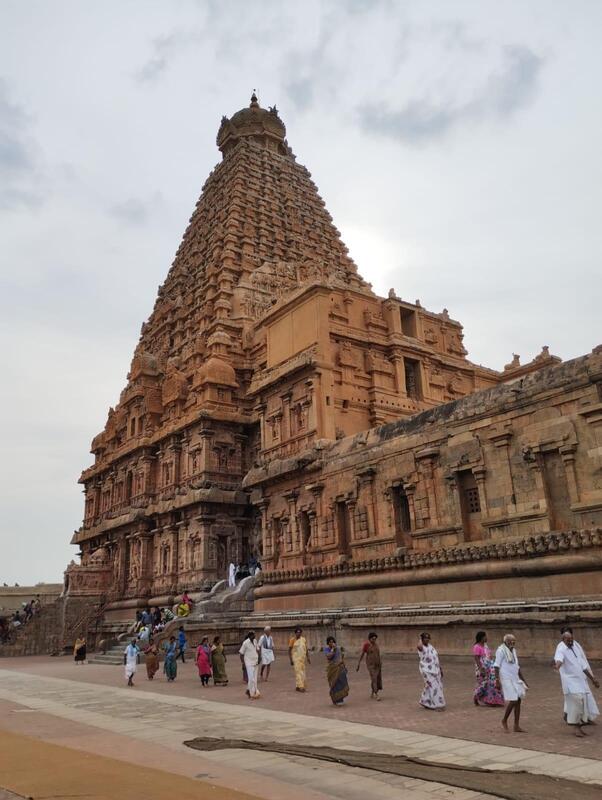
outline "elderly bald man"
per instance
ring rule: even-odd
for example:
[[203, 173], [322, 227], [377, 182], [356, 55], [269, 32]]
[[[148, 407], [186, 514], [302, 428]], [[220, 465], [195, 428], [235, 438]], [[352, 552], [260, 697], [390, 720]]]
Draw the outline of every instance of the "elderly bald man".
[[520, 725], [521, 702], [526, 692], [528, 686], [522, 674], [516, 650], [516, 640], [513, 634], [505, 634], [503, 644], [498, 647], [494, 664], [497, 688], [502, 691], [505, 700], [507, 704], [502, 723], [505, 731], [509, 733], [508, 722], [510, 715], [514, 712], [514, 723], [513, 728], [514, 732], [524, 732]]
[[266, 626], [262, 635], [259, 640], [261, 666], [260, 671], [260, 675], [261, 679], [267, 682], [271, 670], [271, 666], [275, 659], [273, 638], [272, 638], [270, 626]]
[[562, 689], [564, 697], [564, 706], [567, 723], [575, 728], [575, 735], [582, 738], [585, 734], [581, 726], [592, 723], [599, 714], [598, 708], [592, 695], [588, 684], [587, 677], [598, 689], [600, 684], [593, 675], [582, 648], [574, 640], [571, 629], [564, 629], [561, 641], [557, 646], [554, 658], [554, 666], [560, 673]]

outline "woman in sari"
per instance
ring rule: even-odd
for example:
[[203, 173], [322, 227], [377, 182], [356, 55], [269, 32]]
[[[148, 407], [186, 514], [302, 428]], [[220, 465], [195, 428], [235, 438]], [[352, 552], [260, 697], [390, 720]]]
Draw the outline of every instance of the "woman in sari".
[[177, 643], [174, 636], [170, 636], [169, 642], [166, 646], [166, 653], [164, 661], [164, 672], [168, 681], [174, 681], [177, 675], [177, 661], [176, 659], [178, 651]]
[[228, 677], [226, 671], [226, 658], [224, 650], [224, 646], [219, 636], [214, 636], [213, 645], [211, 649], [211, 660], [212, 664], [214, 685], [224, 686], [228, 685]]
[[201, 641], [201, 642], [196, 651], [196, 662], [202, 686], [207, 686], [212, 673], [211, 662], [211, 649], [208, 642], [208, 637], [204, 636]]
[[377, 634], [373, 632], [369, 634], [368, 639], [363, 646], [356, 670], [359, 671], [362, 660], [366, 656], [366, 663], [371, 681], [371, 699], [381, 700], [378, 694], [382, 689], [382, 668], [380, 652], [377, 642]]
[[349, 694], [349, 689], [347, 677], [347, 670], [343, 658], [341, 650], [338, 646], [334, 637], [328, 637], [324, 651], [327, 659], [327, 679], [329, 684], [332, 703], [336, 706], [342, 705], [345, 697]]
[[419, 655], [419, 669], [424, 681], [424, 688], [419, 703], [425, 708], [430, 710], [443, 711], [446, 705], [443, 690], [443, 674], [440, 666], [438, 654], [431, 642], [430, 634], [426, 633], [422, 633], [417, 647]]
[[187, 617], [190, 612], [190, 606], [187, 604], [182, 602], [177, 605], [176, 613], [179, 618]]
[[489, 706], [504, 706], [504, 700], [501, 691], [497, 688], [494, 661], [492, 654], [487, 644], [487, 636], [485, 631], [479, 631], [476, 635], [476, 642], [472, 649], [475, 665], [476, 684], [473, 696], [474, 706], [484, 705]]
[[159, 664], [158, 649], [151, 638], [149, 641], [148, 646], [144, 649], [145, 663], [148, 680], [153, 680], [155, 675], [159, 668]]
[[294, 632], [294, 636], [289, 640], [289, 656], [290, 662], [294, 669], [296, 687], [296, 691], [304, 693], [306, 690], [305, 684], [306, 674], [306, 663], [310, 663], [310, 661], [306, 639], [303, 637], [301, 628], [297, 627]]
[[74, 658], [75, 664], [84, 664], [86, 659], [86, 641], [84, 637], [78, 637], [75, 642], [74, 647]]

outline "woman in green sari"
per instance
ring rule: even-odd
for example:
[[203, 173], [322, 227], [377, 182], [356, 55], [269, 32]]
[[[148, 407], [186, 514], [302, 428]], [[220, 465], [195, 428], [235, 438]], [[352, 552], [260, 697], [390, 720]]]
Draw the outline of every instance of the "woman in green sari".
[[225, 686], [228, 684], [228, 677], [226, 671], [226, 657], [224, 651], [224, 647], [219, 636], [214, 636], [213, 645], [211, 649], [211, 660], [212, 664], [214, 685]]
[[332, 703], [336, 706], [342, 705], [345, 697], [349, 695], [349, 687], [347, 677], [347, 671], [342, 654], [341, 649], [337, 644], [335, 639], [331, 636], [327, 640], [324, 650], [327, 660], [327, 675]]
[[174, 636], [170, 636], [169, 642], [166, 646], [166, 653], [164, 661], [164, 672], [168, 681], [174, 681], [177, 675], [177, 663], [176, 659], [178, 652], [177, 644]]

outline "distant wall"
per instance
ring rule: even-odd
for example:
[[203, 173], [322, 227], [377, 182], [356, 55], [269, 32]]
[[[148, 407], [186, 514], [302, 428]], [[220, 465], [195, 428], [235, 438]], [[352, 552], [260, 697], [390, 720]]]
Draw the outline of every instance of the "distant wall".
[[0, 611], [22, 609], [22, 604], [29, 602], [38, 595], [43, 606], [54, 602], [60, 595], [63, 589], [63, 583], [46, 583], [32, 586], [6, 587], [0, 586]]

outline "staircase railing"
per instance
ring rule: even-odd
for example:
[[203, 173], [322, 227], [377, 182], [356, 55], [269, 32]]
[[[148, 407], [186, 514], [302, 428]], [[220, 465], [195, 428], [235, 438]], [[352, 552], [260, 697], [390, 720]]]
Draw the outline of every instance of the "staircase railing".
[[72, 624], [63, 627], [63, 639], [62, 643], [63, 649], [71, 644], [76, 635], [83, 631], [87, 637], [93, 624], [95, 634], [98, 628], [98, 624], [102, 618], [107, 607], [115, 598], [113, 592], [100, 597], [99, 601], [94, 604], [92, 608], [85, 608]]

